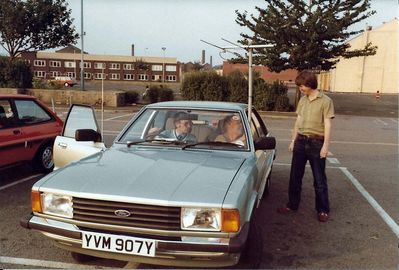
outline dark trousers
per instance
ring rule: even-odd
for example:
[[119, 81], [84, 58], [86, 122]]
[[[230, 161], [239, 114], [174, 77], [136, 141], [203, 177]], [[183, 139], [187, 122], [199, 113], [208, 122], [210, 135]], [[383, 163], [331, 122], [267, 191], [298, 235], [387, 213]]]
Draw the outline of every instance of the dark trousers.
[[302, 181], [307, 161], [309, 161], [312, 171], [314, 180], [315, 198], [315, 208], [318, 213], [322, 212], [329, 213], [329, 204], [327, 180], [325, 169], [325, 158], [320, 158], [320, 151], [323, 145], [323, 141], [322, 140], [306, 138], [298, 136], [294, 144], [290, 176], [289, 189], [289, 202], [287, 206], [293, 210], [297, 210], [299, 206], [301, 197]]

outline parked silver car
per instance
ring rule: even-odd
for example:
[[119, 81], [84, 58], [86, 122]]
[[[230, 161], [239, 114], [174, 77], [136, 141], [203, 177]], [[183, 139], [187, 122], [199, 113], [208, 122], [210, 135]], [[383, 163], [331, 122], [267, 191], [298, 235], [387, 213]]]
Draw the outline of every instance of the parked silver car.
[[[258, 113], [253, 109], [251, 124], [247, 117], [247, 106], [243, 104], [215, 102], [167, 102], [148, 105], [135, 115], [117, 137], [111, 148], [105, 149], [93, 110], [89, 107], [75, 105], [71, 107], [61, 136], [57, 137], [54, 146], [54, 161], [57, 170], [38, 181], [32, 188], [32, 215], [20, 221], [23, 227], [40, 231], [46, 236], [54, 240], [57, 246], [72, 251], [75, 258], [82, 259], [85, 255], [154, 264], [190, 267], [213, 267], [234, 265], [247, 256], [246, 249], [261, 238], [255, 222], [255, 210], [268, 190], [275, 153], [275, 139], [271, 137]], [[261, 251], [261, 244], [255, 248]]]

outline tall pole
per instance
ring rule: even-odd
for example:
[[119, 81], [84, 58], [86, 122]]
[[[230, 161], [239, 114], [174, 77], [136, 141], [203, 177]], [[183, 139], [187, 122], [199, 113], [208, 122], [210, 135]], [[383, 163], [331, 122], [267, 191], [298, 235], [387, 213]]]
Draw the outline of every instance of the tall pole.
[[165, 53], [166, 47], [162, 47], [163, 53], [163, 70], [162, 68], [163, 72], [162, 81], [164, 84], [165, 80]]
[[248, 70], [248, 119], [250, 124], [251, 122], [252, 109], [253, 89], [253, 79], [252, 64], [252, 60], [253, 48], [248, 48], [249, 53]]
[[104, 143], [104, 140], [104, 108], [104, 63], [102, 63], [102, 85], [101, 90], [102, 88], [101, 107], [101, 135]]
[[81, 84], [81, 89], [82, 91], [86, 90], [84, 88], [84, 40], [83, 17], [83, 0], [81, 0], [81, 68], [80, 66], [81, 70], [80, 81], [81, 81], [80, 86]]

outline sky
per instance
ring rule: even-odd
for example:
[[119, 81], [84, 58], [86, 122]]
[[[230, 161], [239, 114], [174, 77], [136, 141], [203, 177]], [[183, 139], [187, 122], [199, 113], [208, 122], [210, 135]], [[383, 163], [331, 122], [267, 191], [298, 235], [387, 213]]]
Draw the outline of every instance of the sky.
[[[265, 0], [84, 0], [84, 29], [86, 33], [84, 41], [86, 51], [92, 54], [125, 55], [131, 55], [131, 44], [135, 44], [135, 56], [163, 56], [162, 47], [166, 47], [165, 56], [170, 57], [176, 57], [180, 62], [197, 61], [201, 60], [201, 51], [206, 49], [206, 61], [209, 62], [209, 56], [213, 55], [213, 64], [222, 64], [223, 60], [220, 56], [220, 50], [203, 43], [199, 39], [203, 39], [214, 44], [225, 46], [229, 44], [220, 39], [223, 38], [235, 42], [240, 39], [240, 33], [248, 31], [235, 22], [236, 17], [235, 10], [242, 12], [247, 10], [249, 14], [256, 13], [255, 6], [265, 7]], [[378, 12], [371, 17], [357, 24], [355, 29], [364, 29], [365, 25], [377, 26], [398, 16], [398, 0], [371, 0], [371, 7]], [[66, 0], [71, 10], [77, 32], [80, 33], [81, 0]], [[225, 58], [230, 58], [232, 54], [221, 54]], [[76, 45], [80, 48], [80, 40]]]

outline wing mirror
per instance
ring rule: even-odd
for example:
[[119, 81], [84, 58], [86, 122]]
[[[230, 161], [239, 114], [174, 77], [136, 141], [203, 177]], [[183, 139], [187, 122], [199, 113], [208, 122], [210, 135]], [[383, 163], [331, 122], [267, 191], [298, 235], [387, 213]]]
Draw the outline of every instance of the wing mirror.
[[262, 137], [260, 138], [259, 138], [254, 142], [255, 146], [255, 150], [274, 150], [276, 147], [276, 141], [275, 137]]
[[96, 131], [95, 131], [92, 129], [79, 129], [75, 131], [75, 140], [78, 141], [86, 141], [101, 142], [102, 138], [101, 139], [101, 134]]

